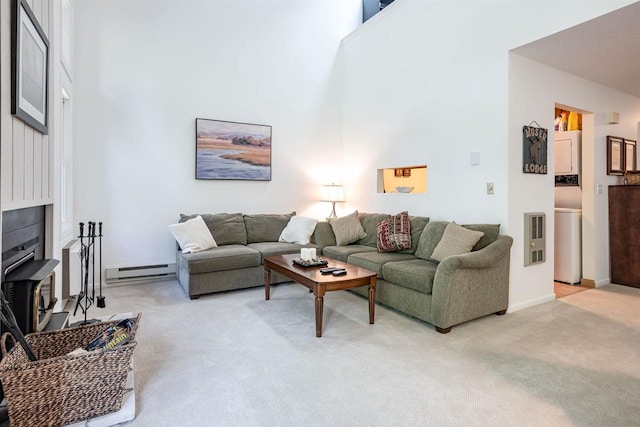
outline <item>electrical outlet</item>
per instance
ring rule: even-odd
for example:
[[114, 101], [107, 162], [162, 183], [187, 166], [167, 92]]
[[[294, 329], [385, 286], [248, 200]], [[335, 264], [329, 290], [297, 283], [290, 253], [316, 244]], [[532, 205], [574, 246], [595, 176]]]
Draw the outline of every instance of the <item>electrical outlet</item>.
[[487, 188], [487, 194], [489, 195], [493, 195], [494, 193], [494, 183], [492, 182], [488, 182], [486, 186]]

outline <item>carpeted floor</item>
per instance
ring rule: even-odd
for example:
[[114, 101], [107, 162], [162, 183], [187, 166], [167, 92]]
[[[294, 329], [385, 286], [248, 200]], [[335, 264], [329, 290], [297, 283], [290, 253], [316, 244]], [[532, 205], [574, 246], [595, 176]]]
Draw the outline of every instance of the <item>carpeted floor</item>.
[[368, 325], [367, 300], [348, 292], [331, 292], [325, 297], [323, 338], [315, 338], [313, 295], [300, 285], [286, 284], [273, 287], [270, 301], [265, 301], [263, 288], [207, 296], [191, 302], [175, 280], [148, 283], [106, 288], [107, 309], [90, 308], [89, 315], [95, 317], [117, 312], [143, 312], [136, 352], [137, 418], [129, 425], [142, 426], [391, 426], [631, 426], [640, 424], [640, 289], [614, 285], [593, 289], [503, 316], [490, 316], [455, 327], [448, 335], [437, 334], [432, 326], [377, 305], [375, 325]]

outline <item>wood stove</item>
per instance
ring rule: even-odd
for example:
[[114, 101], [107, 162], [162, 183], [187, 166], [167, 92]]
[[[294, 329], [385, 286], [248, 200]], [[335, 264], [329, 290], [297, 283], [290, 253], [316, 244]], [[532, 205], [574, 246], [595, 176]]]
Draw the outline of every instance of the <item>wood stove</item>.
[[2, 290], [16, 318], [17, 323], [24, 334], [36, 332], [44, 330], [51, 317], [57, 300], [55, 296], [56, 283], [54, 269], [60, 261], [53, 259], [44, 259], [45, 227], [45, 206], [40, 206], [9, 211], [2, 213]]

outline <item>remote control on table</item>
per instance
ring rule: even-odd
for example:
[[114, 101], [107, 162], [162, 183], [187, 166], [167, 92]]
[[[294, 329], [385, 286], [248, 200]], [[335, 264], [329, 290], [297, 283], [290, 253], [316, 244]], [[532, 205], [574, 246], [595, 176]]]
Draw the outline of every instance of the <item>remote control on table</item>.
[[320, 270], [321, 274], [329, 274], [334, 272], [335, 271], [340, 270], [339, 268], [331, 267], [327, 267], [325, 268], [321, 268]]
[[331, 273], [333, 274], [331, 275], [335, 276], [346, 275], [347, 273], [348, 272], [344, 269], [337, 269]]

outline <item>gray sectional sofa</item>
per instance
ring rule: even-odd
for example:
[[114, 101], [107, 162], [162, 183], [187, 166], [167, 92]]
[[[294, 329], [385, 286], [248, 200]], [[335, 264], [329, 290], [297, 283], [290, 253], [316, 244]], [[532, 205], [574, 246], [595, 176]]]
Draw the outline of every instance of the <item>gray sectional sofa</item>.
[[[319, 221], [308, 245], [277, 242], [278, 238], [291, 215], [250, 215], [232, 214], [202, 215], [219, 247], [190, 254], [177, 253], [178, 279], [192, 300], [203, 294], [264, 285], [262, 262], [265, 256], [299, 252], [301, 247], [315, 247], [319, 254], [375, 271], [377, 275], [376, 301], [401, 312], [432, 324], [438, 332], [447, 333], [457, 324], [491, 314], [504, 314], [508, 308], [510, 250], [512, 243], [512, 237], [499, 234], [499, 225], [487, 224], [463, 225], [465, 229], [480, 231], [483, 235], [470, 252], [446, 257], [439, 261], [432, 257], [449, 224], [447, 221], [429, 221], [428, 217], [410, 216], [411, 247], [394, 252], [379, 253], [377, 243], [377, 224], [390, 216], [386, 214], [358, 213], [358, 219], [366, 236], [352, 243], [338, 245], [332, 224]], [[284, 277], [272, 273], [272, 283], [287, 281]], [[356, 293], [366, 296], [367, 289], [355, 289]], [[181, 221], [191, 217], [182, 216]]]
[[[316, 244], [303, 245], [278, 241], [280, 235], [295, 212], [289, 214], [270, 214], [244, 215], [240, 213], [228, 214], [200, 214], [218, 246], [204, 251], [184, 254], [178, 249], [176, 263], [178, 280], [191, 299], [196, 299], [205, 294], [260, 286], [264, 286], [264, 270], [261, 264], [265, 256], [298, 253], [302, 247], [315, 247], [320, 254], [322, 249]], [[289, 280], [274, 272], [272, 276], [272, 283], [279, 283]], [[186, 221], [197, 215], [181, 215], [180, 222]]]

